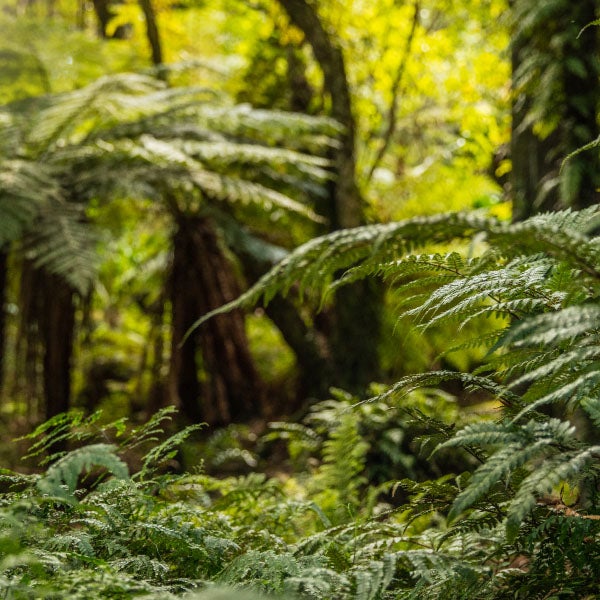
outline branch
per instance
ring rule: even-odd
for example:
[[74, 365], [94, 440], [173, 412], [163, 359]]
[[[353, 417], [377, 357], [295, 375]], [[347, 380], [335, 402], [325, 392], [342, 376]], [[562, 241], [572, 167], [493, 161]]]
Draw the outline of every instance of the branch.
[[366, 179], [367, 183], [371, 180], [375, 171], [378, 167], [387, 151], [391, 142], [396, 129], [399, 98], [401, 85], [403, 81], [407, 63], [409, 58], [417, 26], [419, 24], [420, 0], [415, 0], [414, 5], [414, 12], [409, 35], [406, 41], [405, 49], [398, 69], [392, 85], [392, 100], [388, 112], [388, 124], [383, 137], [383, 143], [378, 152], [368, 172]]

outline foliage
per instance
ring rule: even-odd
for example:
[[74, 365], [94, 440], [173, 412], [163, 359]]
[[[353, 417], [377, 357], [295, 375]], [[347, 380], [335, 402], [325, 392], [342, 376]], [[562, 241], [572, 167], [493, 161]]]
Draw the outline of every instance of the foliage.
[[[102, 78], [76, 91], [3, 106], [0, 118], [4, 183], [0, 200], [3, 218], [0, 228], [0, 245], [23, 238], [28, 257], [39, 266], [66, 277], [75, 288], [85, 293], [93, 277], [95, 239], [82, 211], [88, 202], [123, 197], [149, 197], [162, 202], [175, 212], [197, 212], [208, 198], [218, 210], [230, 209], [238, 216], [256, 215], [256, 206], [265, 211], [271, 221], [291, 212], [319, 221], [317, 214], [305, 204], [308, 193], [318, 193], [318, 182], [327, 180], [327, 160], [304, 153], [327, 144], [337, 128], [328, 120], [258, 111], [216, 103], [208, 90], [185, 88], [167, 89], [154, 79], [140, 75], [128, 74]], [[288, 139], [287, 150], [280, 147]]]
[[[598, 482], [600, 408], [599, 265], [599, 207], [538, 216], [513, 225], [481, 213], [460, 213], [371, 225], [322, 236], [291, 252], [264, 243], [257, 235], [289, 248], [321, 222], [318, 202], [326, 197], [329, 174], [325, 155], [339, 129], [332, 121], [236, 106], [202, 88], [170, 88], [146, 76], [119, 75], [100, 79], [81, 89], [4, 105], [0, 113], [0, 244], [13, 243], [36, 265], [62, 276], [84, 296], [94, 279], [97, 237], [90, 235], [90, 221], [111, 221], [109, 211], [136, 198], [140, 209], [175, 217], [204, 213], [214, 218], [229, 246], [283, 261], [236, 301], [203, 318], [293, 292], [323, 307], [338, 288], [365, 278], [383, 279], [391, 288], [402, 319], [397, 326], [432, 332], [442, 323], [453, 333], [446, 355], [478, 347], [486, 357], [471, 373], [448, 369], [408, 375], [389, 387], [375, 386], [370, 399], [356, 398], [334, 389], [334, 399], [314, 405], [302, 423], [275, 423], [262, 442], [286, 447], [288, 458], [272, 478], [258, 471], [263, 450], [248, 451], [249, 430], [232, 428], [211, 437], [205, 455], [214, 464], [233, 458], [244, 461], [246, 475], [215, 478], [195, 466], [191, 474], [175, 474], [186, 454], [177, 449], [199, 425], [162, 439], [168, 408], [137, 429], [120, 420], [102, 426], [100, 415], [62, 414], [27, 436], [39, 474], [0, 474], [0, 589], [6, 598], [212, 598], [239, 597], [479, 599], [595, 597], [600, 576]], [[358, 11], [340, 11], [336, 2], [320, 2], [320, 16], [339, 33], [346, 52], [369, 59], [350, 63], [360, 134], [359, 169], [378, 192], [408, 164], [412, 191], [437, 186], [433, 198], [470, 205], [495, 203], [488, 179], [461, 174], [463, 165], [488, 167], [480, 149], [501, 142], [506, 128], [492, 92], [482, 102], [470, 77], [471, 58], [483, 46], [498, 49], [506, 33], [480, 27], [464, 15], [485, 5], [497, 18], [505, 6], [501, 1], [448, 3], [359, 3]], [[541, 71], [553, 85], [544, 87], [527, 118], [538, 116], [536, 135], [547, 136], [556, 123], [562, 82], [547, 53], [516, 72], [516, 83], [526, 89]], [[424, 122], [434, 139], [421, 146], [392, 142], [401, 159], [373, 160], [393, 135], [395, 101], [412, 84], [418, 96], [402, 103], [397, 136], [418, 139]], [[565, 0], [556, 0], [530, 12], [531, 2], [515, 1], [520, 36], [547, 23], [543, 10], [568, 7]], [[42, 62], [25, 57], [15, 45], [8, 53], [39, 73], [41, 87], [52, 79]], [[507, 65], [486, 52], [477, 69], [498, 78]], [[271, 3], [261, 3], [278, 24], [292, 46], [300, 43]], [[104, 264], [108, 288], [128, 284], [127, 274]], [[123, 2], [115, 24], [134, 20], [135, 4]], [[462, 48], [458, 64], [439, 57], [449, 44]], [[165, 252], [149, 248], [160, 272]], [[402, 22], [401, 36], [390, 36], [391, 21]], [[557, 66], [582, 75], [578, 61]], [[137, 303], [150, 302], [143, 289], [134, 287]], [[367, 20], [370, 29], [358, 37], [356, 23]], [[435, 71], [420, 77], [423, 63], [435, 63]], [[552, 32], [559, 52], [567, 34]], [[444, 116], [430, 90], [440, 90]], [[476, 406], [458, 409], [472, 393]], [[319, 80], [306, 62], [309, 83]], [[462, 111], [463, 87], [471, 110]], [[273, 29], [274, 45], [286, 46]], [[432, 145], [445, 149], [437, 161]]]
[[[553, 569], [542, 584], [540, 561], [546, 560], [557, 540], [543, 533], [545, 521], [558, 522], [578, 536], [591, 531], [590, 544], [597, 536], [598, 419], [597, 398], [600, 386], [597, 329], [600, 276], [598, 269], [598, 206], [584, 210], [539, 215], [513, 225], [477, 214], [451, 214], [342, 231], [313, 240], [292, 253], [232, 305], [268, 301], [276, 292], [289, 290], [293, 286], [325, 303], [330, 291], [362, 277], [382, 277], [404, 294], [404, 310], [423, 330], [438, 322], [449, 322], [458, 328], [500, 315], [504, 324], [491, 335], [478, 335], [470, 343], [488, 348], [487, 360], [473, 373], [442, 371], [408, 376], [374, 397], [377, 402], [406, 398], [407, 391], [455, 380], [465, 389], [491, 395], [500, 410], [495, 420], [482, 419], [447, 435], [434, 450], [461, 447], [480, 463], [459, 477], [453, 490], [434, 488], [436, 494], [442, 493], [442, 503], [437, 505], [449, 527], [436, 542], [435, 564], [415, 572], [417, 597], [502, 597], [517, 578], [521, 597], [536, 597], [540, 589], [583, 594], [593, 591], [595, 561], [584, 548], [565, 568], [569, 574], [569, 584]], [[411, 254], [415, 249], [478, 236], [480, 250], [466, 258], [458, 252]], [[516, 573], [507, 567], [521, 554], [528, 565]], [[359, 448], [350, 429], [345, 434], [350, 447]], [[407, 487], [419, 499], [423, 486]], [[562, 496], [565, 489], [575, 490], [568, 499]], [[354, 455], [344, 444], [344, 450], [349, 457]]]
[[[284, 288], [306, 268], [306, 256], [339, 244], [334, 266], [323, 259], [318, 276], [331, 287], [375, 272], [405, 289], [409, 308], [425, 328], [435, 317], [460, 322], [482, 319], [495, 312], [512, 316], [494, 336], [472, 341], [489, 347], [487, 363], [474, 374], [444, 371], [408, 376], [364, 403], [337, 391], [333, 400], [315, 406], [303, 424], [273, 424], [268, 440], [285, 440], [296, 468], [286, 477], [269, 478], [259, 473], [217, 479], [204, 474], [162, 475], [160, 467], [191, 430], [158, 444], [164, 411], [136, 432], [122, 420], [100, 427], [98, 417], [58, 417], [29, 436], [36, 441], [31, 452], [40, 457], [65, 441], [78, 447], [49, 456], [50, 466], [39, 476], [4, 472], [2, 502], [2, 587], [11, 598], [58, 597], [66, 593], [80, 597], [181, 597], [193, 590], [219, 595], [212, 583], [248, 589], [253, 593], [314, 598], [544, 598], [552, 591], [558, 597], [594, 597], [598, 571], [598, 456], [597, 357], [598, 237], [594, 234], [598, 208], [540, 216], [514, 226], [473, 215], [456, 215], [395, 224], [362, 228], [328, 237], [293, 252], [286, 266], [265, 278], [246, 298], [253, 299], [269, 286]], [[403, 454], [400, 436], [391, 445], [384, 434], [410, 430], [414, 422], [420, 423], [421, 450], [434, 456], [461, 447], [469, 458], [454, 466], [459, 475], [418, 473]], [[435, 387], [457, 379], [466, 390], [484, 392], [496, 402], [495, 415], [469, 417], [466, 425], [457, 427], [457, 411], [446, 396], [416, 389]], [[399, 249], [472, 234], [478, 230], [488, 237], [477, 256], [423, 254], [400, 258]], [[367, 456], [374, 451], [394, 459], [381, 486], [374, 485], [375, 474], [367, 468]], [[415, 282], [432, 287], [435, 301], [416, 293]], [[430, 407], [447, 402], [445, 422]], [[131, 476], [125, 469], [124, 461], [140, 465]], [[392, 485], [405, 464], [410, 475]], [[541, 411], [551, 405], [554, 417]]]

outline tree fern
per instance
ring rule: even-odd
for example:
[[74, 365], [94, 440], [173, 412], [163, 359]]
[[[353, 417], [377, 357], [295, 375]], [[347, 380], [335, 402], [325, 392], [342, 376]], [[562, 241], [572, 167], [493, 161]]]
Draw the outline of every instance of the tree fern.
[[[0, 195], [0, 244], [21, 239], [37, 266], [64, 277], [76, 289], [85, 294], [95, 276], [97, 239], [83, 212], [87, 202], [128, 196], [155, 199], [176, 212], [195, 212], [211, 204], [224, 205], [243, 218], [256, 218], [256, 214], [266, 215], [266, 223], [276, 214], [297, 214], [316, 222], [324, 222], [314, 209], [311, 198], [324, 193], [324, 186], [331, 176], [328, 161], [317, 155], [334, 143], [340, 129], [332, 120], [234, 107], [226, 100], [203, 88], [166, 88], [163, 83], [144, 75], [124, 74], [103, 77], [84, 88], [0, 107], [0, 131], [3, 136], [0, 157], [3, 165], [2, 188]], [[168, 203], [176, 197], [178, 206]]]

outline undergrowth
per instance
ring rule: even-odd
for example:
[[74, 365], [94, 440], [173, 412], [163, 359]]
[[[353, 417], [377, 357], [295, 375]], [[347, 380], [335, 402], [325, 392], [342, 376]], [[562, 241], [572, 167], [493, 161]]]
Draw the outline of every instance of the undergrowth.
[[[434, 217], [336, 232], [296, 250], [236, 303], [240, 304], [294, 289], [327, 302], [327, 293], [359, 277], [383, 277], [404, 294], [403, 312], [421, 327], [445, 321], [460, 326], [498, 315], [497, 328], [467, 343], [488, 348], [487, 361], [472, 374], [447, 370], [407, 376], [392, 386], [375, 388], [370, 399], [357, 399], [334, 389], [333, 399], [316, 405], [302, 423], [274, 423], [261, 443], [285, 446], [289, 462], [285, 472], [269, 477], [258, 470], [259, 461], [240, 446], [233, 452], [252, 469], [247, 475], [217, 478], [200, 469], [183, 475], [167, 472], [180, 444], [199, 426], [188, 428], [163, 441], [161, 430], [171, 411], [165, 409], [144, 426], [132, 429], [124, 420], [100, 427], [99, 416], [62, 415], [30, 435], [31, 453], [41, 463], [41, 474], [2, 473], [0, 503], [0, 588], [4, 598], [212, 598], [275, 597], [323, 599], [503, 599], [596, 598], [600, 571], [600, 516], [598, 504], [600, 393], [600, 237], [596, 234], [600, 210], [543, 215], [512, 225], [470, 214]], [[480, 412], [460, 408], [440, 387], [448, 380], [487, 398], [493, 409]], [[416, 248], [476, 236], [480, 254], [414, 254]]]

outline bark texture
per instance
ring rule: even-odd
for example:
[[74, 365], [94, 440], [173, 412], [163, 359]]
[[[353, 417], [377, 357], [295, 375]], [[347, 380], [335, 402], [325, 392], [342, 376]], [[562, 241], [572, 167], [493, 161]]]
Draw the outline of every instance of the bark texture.
[[45, 404], [45, 418], [48, 419], [62, 412], [68, 411], [70, 407], [71, 389], [71, 365], [73, 350], [75, 319], [75, 312], [74, 291], [64, 280], [53, 274], [40, 273], [40, 280], [43, 286], [38, 291], [40, 299], [39, 311], [39, 322], [41, 338], [44, 350], [43, 373]]
[[174, 250], [171, 287], [172, 293], [172, 344], [170, 378], [170, 395], [177, 400], [186, 416], [196, 422], [204, 421], [212, 425], [224, 425], [233, 422], [242, 422], [261, 415], [264, 401], [264, 386], [255, 368], [246, 337], [243, 312], [236, 310], [209, 320], [182, 344], [186, 332], [200, 316], [236, 298], [240, 292], [232, 266], [223, 252], [212, 221], [204, 217], [181, 218], [173, 240]]

